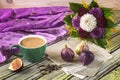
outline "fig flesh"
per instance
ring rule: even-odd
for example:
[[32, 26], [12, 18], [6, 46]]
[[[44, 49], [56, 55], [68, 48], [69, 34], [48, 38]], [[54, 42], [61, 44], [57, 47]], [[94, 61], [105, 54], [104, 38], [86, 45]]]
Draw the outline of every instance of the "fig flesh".
[[74, 58], [74, 51], [70, 48], [67, 47], [67, 44], [63, 50], [62, 48], [61, 55], [62, 59], [67, 62], [72, 62]]
[[82, 62], [84, 66], [87, 65], [88, 65], [93, 62], [94, 58], [94, 54], [90, 51], [84, 51], [80, 53], [79, 58], [81, 62]]
[[17, 58], [13, 60], [10, 64], [8, 68], [9, 69], [12, 71], [16, 71], [21, 69], [23, 67], [23, 63], [21, 59], [19, 58]]

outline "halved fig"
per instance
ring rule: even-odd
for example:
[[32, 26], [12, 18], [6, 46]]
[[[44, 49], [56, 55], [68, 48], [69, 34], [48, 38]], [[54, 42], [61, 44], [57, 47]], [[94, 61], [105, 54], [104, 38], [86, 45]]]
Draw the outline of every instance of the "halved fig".
[[19, 58], [17, 58], [13, 60], [10, 64], [8, 69], [13, 70], [11, 71], [16, 71], [22, 68], [23, 67], [23, 63], [21, 59]]

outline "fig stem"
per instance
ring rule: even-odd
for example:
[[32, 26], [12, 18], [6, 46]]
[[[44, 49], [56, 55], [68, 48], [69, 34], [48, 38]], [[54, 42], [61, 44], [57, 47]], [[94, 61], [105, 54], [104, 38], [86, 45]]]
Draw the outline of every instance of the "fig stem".
[[67, 44], [65, 44], [65, 48], [68, 48]]

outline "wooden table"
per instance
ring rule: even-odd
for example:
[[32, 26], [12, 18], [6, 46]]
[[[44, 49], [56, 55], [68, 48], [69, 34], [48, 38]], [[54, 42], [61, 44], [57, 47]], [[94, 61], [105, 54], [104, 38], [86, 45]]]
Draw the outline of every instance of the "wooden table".
[[[44, 57], [41, 61], [37, 63], [33, 63], [27, 62], [27, 61], [23, 59], [24, 63], [24, 66], [21, 71], [17, 72], [10, 72], [12, 71], [8, 70], [8, 67], [11, 61], [12, 60], [17, 57], [15, 57], [14, 56], [6, 62], [2, 64], [0, 64], [0, 80], [37, 80], [35, 79], [42, 80], [64, 80], [62, 79], [67, 80], [80, 80], [80, 79], [71, 75], [69, 75], [65, 74], [62, 70], [53, 71], [53, 72], [44, 76], [41, 76], [41, 73], [39, 67], [42, 64], [50, 64], [53, 62], [51, 61], [46, 57]], [[96, 80], [101, 78], [120, 65], [120, 48], [119, 50], [120, 46], [120, 32], [114, 32], [109, 40], [111, 41], [111, 47], [109, 49], [110, 52], [113, 56], [114, 57], [103, 65], [102, 66], [96, 75], [97, 76], [91, 77], [86, 77], [85, 80]], [[21, 3], [26, 0], [13, 0], [13, 3], [8, 3], [4, 1], [6, 0], [1, 0], [0, 3], [1, 4], [0, 7], [4, 8], [9, 7], [14, 8], [25, 7], [42, 6], [46, 6], [50, 5], [48, 6], [61, 5], [67, 5], [68, 7], [68, 2], [77, 2], [82, 0], [59, 0], [61, 1], [53, 0], [49, 1], [49, 0], [44, 1], [36, 0], [29, 0], [29, 2], [27, 3]], [[118, 25], [117, 27], [120, 29], [120, 10], [119, 12], [120, 9], [119, 2], [118, 0], [100, 0], [100, 2], [99, 3], [105, 6], [112, 7], [117, 11], [115, 11], [115, 12], [114, 16], [115, 20]], [[85, 0], [88, 2], [90, 2], [90, 0]], [[115, 9], [119, 9], [118, 11]], [[32, 2], [34, 3], [29, 3]]]

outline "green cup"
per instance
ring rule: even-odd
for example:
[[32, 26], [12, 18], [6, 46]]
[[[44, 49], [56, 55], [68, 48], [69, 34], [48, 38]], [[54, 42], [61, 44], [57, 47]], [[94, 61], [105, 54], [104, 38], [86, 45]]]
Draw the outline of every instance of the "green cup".
[[[46, 39], [44, 37], [37, 35], [30, 35], [26, 36], [20, 39], [18, 43], [18, 45], [13, 45], [10, 50], [12, 54], [17, 55], [15, 56], [21, 57], [21, 56], [25, 58], [27, 61], [32, 62], [37, 62], [41, 60], [45, 54], [46, 46]], [[33, 48], [23, 47], [25, 46], [21, 45], [21, 41], [22, 41], [27, 38], [32, 38], [30, 37], [34, 38], [32, 37], [43, 39], [44, 41], [44, 43], [38, 47]], [[12, 50], [15, 48], [18, 48], [20, 50], [20, 54], [14, 54], [16, 53]], [[34, 40], [34, 39], [33, 38], [33, 40]]]

